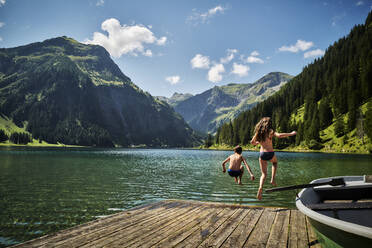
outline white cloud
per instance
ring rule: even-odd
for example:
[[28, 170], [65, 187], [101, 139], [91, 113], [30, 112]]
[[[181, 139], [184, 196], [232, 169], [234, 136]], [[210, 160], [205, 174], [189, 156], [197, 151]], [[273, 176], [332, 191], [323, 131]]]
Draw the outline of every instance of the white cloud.
[[248, 75], [248, 71], [250, 70], [250, 67], [245, 65], [234, 63], [233, 64], [233, 68], [231, 73], [235, 74], [241, 77]]
[[210, 61], [208, 56], [204, 56], [200, 54], [196, 54], [193, 59], [192, 58], [190, 62], [192, 67], [192, 68], [207, 69], [209, 68]]
[[364, 5], [364, 2], [362, 1], [358, 1], [356, 4], [356, 6], [359, 6]]
[[96, 6], [103, 6], [104, 4], [104, 0], [98, 0], [96, 4]]
[[161, 38], [157, 40], [157, 44], [162, 46], [163, 44], [164, 46], [167, 40], [167, 37], [164, 36], [162, 37]]
[[208, 80], [215, 83], [221, 81], [222, 79], [222, 75], [220, 74], [225, 72], [224, 64], [217, 64], [213, 66], [212, 66], [210, 70], [208, 72]]
[[7, 0], [0, 0], [0, 7], [4, 5], [5, 5], [6, 1]]
[[296, 44], [295, 45], [287, 46], [283, 46], [279, 48], [279, 51], [286, 51], [296, 53], [299, 51], [303, 51], [307, 50], [313, 46], [314, 46], [314, 43], [310, 41], [311, 42], [309, 42], [302, 40], [297, 40]]
[[151, 50], [149, 49], [148, 48], [145, 52], [145, 53], [142, 54], [148, 57], [152, 57], [152, 55], [153, 55]]
[[239, 51], [236, 49], [227, 49], [227, 53], [226, 57], [220, 59], [220, 62], [223, 64], [229, 63], [232, 59], [234, 59], [235, 54]]
[[0, 42], [4, 41], [3, 40], [2, 36], [1, 38], [0, 36]]
[[6, 25], [5, 24], [4, 22], [0, 22], [0, 28]]
[[135, 56], [139, 53], [149, 57], [151, 50], [145, 50], [145, 44], [150, 44], [163, 45], [166, 41], [166, 37], [164, 37], [157, 39], [151, 30], [144, 26], [140, 25], [124, 25], [122, 26], [118, 20], [114, 18], [112, 18], [104, 21], [101, 25], [101, 29], [109, 34], [108, 35], [98, 32], [94, 32], [92, 41], [88, 39], [84, 42], [87, 44], [95, 44], [103, 46], [110, 54], [111, 56], [118, 57], [122, 56], [124, 54], [130, 54]]
[[174, 76], [169, 76], [165, 78], [165, 80], [172, 84], [173, 85], [174, 85], [180, 82], [180, 76], [176, 75]]
[[253, 51], [251, 54], [251, 56], [255, 56], [256, 57], [260, 55], [258, 51]]
[[241, 60], [246, 63], [258, 63], [263, 64], [264, 62], [261, 58], [257, 57], [260, 55], [258, 51], [254, 51], [249, 55], [251, 56], [249, 56], [245, 59], [243, 55], [241, 58]]
[[324, 51], [320, 49], [316, 49], [316, 50], [309, 51], [305, 53], [304, 54], [304, 58], [316, 57], [323, 56], [325, 52], [326, 51]]
[[205, 23], [211, 18], [217, 14], [220, 13], [224, 13], [224, 12], [227, 8], [220, 5], [219, 5], [215, 7], [210, 9], [206, 12], [202, 13], [197, 13], [196, 10], [193, 10], [194, 13], [190, 16], [187, 18], [187, 22], [192, 22], [195, 24], [200, 23], [198, 22]]
[[258, 63], [262, 64], [265, 62], [260, 58], [252, 56], [249, 56], [246, 60], [247, 63]]

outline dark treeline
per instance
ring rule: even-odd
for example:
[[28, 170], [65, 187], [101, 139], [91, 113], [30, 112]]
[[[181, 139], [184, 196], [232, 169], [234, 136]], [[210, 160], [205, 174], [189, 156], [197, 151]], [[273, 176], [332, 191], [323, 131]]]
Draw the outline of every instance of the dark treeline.
[[11, 134], [9, 138], [10, 141], [15, 144], [26, 144], [30, 142], [32, 142], [32, 136], [30, 134], [22, 132], [15, 132]]
[[[291, 144], [300, 145], [303, 141], [309, 148], [316, 149], [321, 148], [320, 131], [331, 125], [335, 120], [335, 136], [339, 137], [355, 129], [361, 120], [364, 124], [361, 130], [371, 138], [372, 121], [368, 121], [371, 117], [371, 104], [368, 104], [368, 110], [366, 115], [362, 114], [359, 107], [370, 99], [371, 95], [372, 63], [372, 12], [370, 12], [364, 25], [358, 25], [353, 28], [348, 36], [342, 38], [327, 49], [323, 57], [306, 66], [301, 73], [288, 83], [277, 93], [252, 109], [241, 114], [232, 122], [222, 125], [218, 130], [215, 137], [215, 143], [232, 145], [241, 144], [248, 145], [253, 133], [255, 125], [264, 115], [272, 117], [274, 127], [277, 132], [284, 132], [297, 130], [298, 136], [288, 139], [278, 139], [274, 145], [278, 148], [286, 147]], [[304, 105], [303, 120], [291, 121], [291, 114], [298, 115], [297, 110]], [[341, 115], [348, 113], [345, 123]]]
[[4, 142], [8, 140], [9, 140], [9, 136], [6, 134], [4, 130], [0, 129], [0, 142]]

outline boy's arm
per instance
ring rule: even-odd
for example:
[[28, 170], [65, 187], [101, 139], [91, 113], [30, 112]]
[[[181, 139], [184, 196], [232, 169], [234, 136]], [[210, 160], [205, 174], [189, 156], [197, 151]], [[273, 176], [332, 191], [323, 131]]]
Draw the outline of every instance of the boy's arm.
[[225, 165], [230, 159], [230, 157], [228, 157], [228, 158], [224, 160], [222, 164], [223, 172], [224, 174], [226, 172], [226, 168]]
[[275, 132], [274, 135], [275, 137], [279, 138], [283, 138], [296, 135], [298, 133], [295, 131], [290, 132], [292, 133], [279, 133]]
[[242, 157], [243, 163], [244, 163], [251, 177], [252, 182], [255, 178], [248, 164], [243, 156]]

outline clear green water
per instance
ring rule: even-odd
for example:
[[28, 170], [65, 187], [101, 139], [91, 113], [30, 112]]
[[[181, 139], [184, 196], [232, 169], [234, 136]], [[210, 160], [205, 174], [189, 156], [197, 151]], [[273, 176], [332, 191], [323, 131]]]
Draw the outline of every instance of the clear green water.
[[[26, 148], [0, 148], [0, 246], [6, 246], [21, 242], [76, 225], [135, 206], [165, 199], [183, 199], [255, 205], [294, 207], [295, 192], [281, 192], [263, 195], [263, 200], [258, 202], [255, 198], [260, 174], [257, 152], [243, 152], [256, 177], [254, 182], [249, 181], [248, 172], [243, 175], [243, 185], [236, 185], [231, 177], [222, 173], [221, 162], [232, 152], [220, 151], [157, 149], [126, 149]], [[347, 155], [304, 153], [291, 153], [277, 152], [279, 166], [277, 176], [278, 186], [307, 183], [316, 178], [344, 175], [353, 175], [372, 174], [372, 157], [368, 155]], [[268, 179], [266, 187], [270, 187]]]

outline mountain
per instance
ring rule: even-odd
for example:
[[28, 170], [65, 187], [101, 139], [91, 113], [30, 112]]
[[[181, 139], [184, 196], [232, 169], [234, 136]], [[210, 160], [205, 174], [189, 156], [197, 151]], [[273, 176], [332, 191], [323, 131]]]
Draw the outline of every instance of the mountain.
[[9, 119], [20, 127], [24, 127], [36, 139], [53, 143], [59, 143], [76, 145], [113, 146], [145, 145], [150, 146], [194, 146], [198, 141], [193, 131], [182, 118], [167, 104], [154, 98], [136, 86], [119, 68], [112, 60], [108, 52], [102, 46], [82, 44], [68, 37], [59, 37], [23, 46], [12, 48], [0, 49], [0, 113], [3, 119]]
[[266, 75], [252, 84], [231, 84], [224, 86], [217, 86], [202, 93], [188, 98], [173, 105], [175, 110], [186, 120], [193, 129], [205, 133], [209, 132], [212, 133], [216, 131], [218, 126], [233, 119], [242, 112], [251, 108], [259, 102], [262, 101], [277, 91], [288, 81], [293, 77], [285, 73], [277, 72], [273, 72]]
[[273, 95], [250, 110], [241, 114], [230, 124], [223, 125], [218, 131], [216, 137], [216, 143], [234, 145], [238, 143], [248, 145], [256, 123], [264, 116], [271, 116], [274, 128], [280, 132], [297, 130], [296, 138], [276, 140], [275, 147], [297, 146], [307, 149], [321, 149], [325, 151], [348, 152], [372, 152], [372, 21], [372, 10], [363, 25], [356, 25], [347, 36], [340, 39], [328, 48], [323, 56], [305, 67], [303, 71]]
[[179, 103], [188, 99], [194, 95], [188, 93], [184, 94], [175, 92], [170, 98], [165, 97], [161, 96], [157, 96], [156, 98], [162, 101], [164, 101], [168, 103], [170, 105], [174, 107], [175, 106]]

